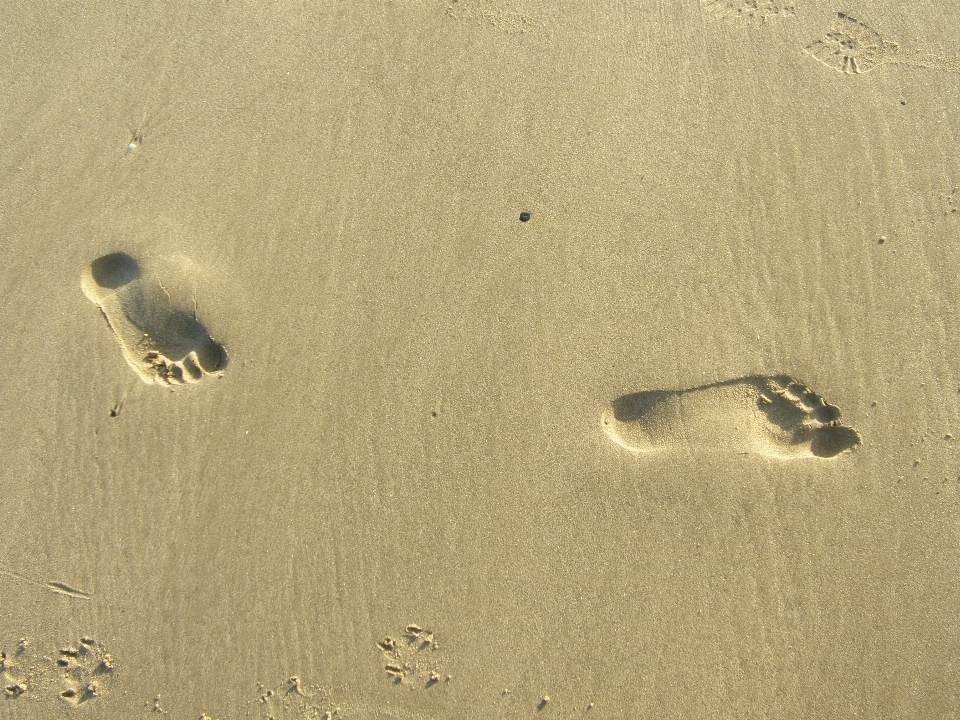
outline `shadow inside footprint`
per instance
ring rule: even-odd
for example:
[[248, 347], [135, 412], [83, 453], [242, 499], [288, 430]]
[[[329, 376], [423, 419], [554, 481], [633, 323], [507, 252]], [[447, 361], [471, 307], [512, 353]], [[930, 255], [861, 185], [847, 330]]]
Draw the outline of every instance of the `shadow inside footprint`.
[[622, 396], [613, 401], [612, 406], [613, 415], [616, 420], [622, 422], [633, 422], [651, 414], [657, 406], [663, 403], [676, 393], [669, 391], [647, 391]]
[[861, 443], [860, 435], [852, 428], [839, 425], [831, 425], [818, 428], [814, 430], [811, 442], [811, 452], [815, 457], [828, 458], [833, 457], [847, 450], [853, 449]]
[[[200, 370], [204, 373], [214, 373], [222, 370], [226, 364], [226, 356], [221, 346], [210, 337], [204, 326], [191, 315], [179, 310], [173, 310], [164, 318], [162, 323], [155, 327], [151, 336], [156, 347], [155, 353], [169, 359], [183, 360], [194, 353]], [[194, 379], [200, 379], [198, 374]]]
[[173, 306], [161, 282], [145, 282], [138, 262], [126, 253], [118, 252], [102, 256], [93, 261], [83, 274], [81, 285], [86, 297], [99, 306], [116, 336], [126, 360], [145, 382], [172, 385], [196, 382], [209, 375], [221, 375], [227, 363], [227, 355], [223, 347], [211, 337], [204, 326], [191, 314]]
[[98, 287], [108, 290], [115, 290], [141, 277], [141, 270], [135, 259], [125, 253], [118, 252], [102, 256], [91, 263], [90, 270], [92, 278]]
[[651, 452], [694, 446], [706, 449], [756, 453], [778, 458], [833, 457], [860, 444], [860, 435], [853, 429], [840, 424], [840, 410], [789, 376], [750, 376], [677, 391], [654, 390], [624, 395], [614, 400], [602, 420], [604, 430], [618, 445], [635, 452]]

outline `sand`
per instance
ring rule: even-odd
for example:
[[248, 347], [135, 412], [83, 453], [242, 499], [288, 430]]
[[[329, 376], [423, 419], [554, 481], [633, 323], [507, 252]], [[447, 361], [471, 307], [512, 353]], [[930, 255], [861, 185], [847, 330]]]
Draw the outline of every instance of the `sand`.
[[956, 439], [960, 434], [960, 162], [959, 7], [941, 3], [696, 0], [610, 3], [522, 0], [375, 0], [261, 3], [220, 0], [201, 3], [4, 3], [1, 46], [0, 367], [0, 636], [3, 718], [953, 718], [960, 707], [960, 473]]

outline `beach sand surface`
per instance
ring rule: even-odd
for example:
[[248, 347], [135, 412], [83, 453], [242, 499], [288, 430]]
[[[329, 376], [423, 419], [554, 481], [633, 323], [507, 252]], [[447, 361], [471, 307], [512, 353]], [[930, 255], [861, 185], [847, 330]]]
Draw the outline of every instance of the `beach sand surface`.
[[960, 6], [938, 3], [701, 0], [588, 3], [559, 0], [376, 0], [261, 3], [227, 0], [201, 3], [3, 3], [0, 91], [0, 529], [0, 718], [71, 718], [955, 718], [960, 707], [960, 462], [960, 84]]

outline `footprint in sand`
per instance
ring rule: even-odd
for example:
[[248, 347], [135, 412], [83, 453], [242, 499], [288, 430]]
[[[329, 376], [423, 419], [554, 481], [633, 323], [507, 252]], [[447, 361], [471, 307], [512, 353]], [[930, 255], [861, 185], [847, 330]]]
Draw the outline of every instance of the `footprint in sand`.
[[223, 347], [209, 336], [206, 330], [193, 315], [174, 307], [160, 281], [146, 282], [135, 259], [125, 253], [117, 252], [97, 258], [83, 273], [81, 285], [86, 296], [101, 309], [115, 335], [127, 362], [145, 382], [171, 386], [197, 382], [207, 376], [222, 374], [227, 362], [227, 356]]
[[384, 669], [395, 685], [405, 684], [410, 687], [430, 688], [441, 681], [441, 656], [437, 653], [438, 647], [434, 633], [417, 625], [408, 625], [400, 638], [387, 637], [377, 643], [385, 661]]
[[868, 72], [884, 64], [895, 64], [960, 73], [960, 59], [903, 53], [898, 44], [889, 41], [868, 25], [842, 12], [838, 12], [833, 26], [821, 37], [804, 48], [807, 53], [828, 67], [846, 74], [859, 74]]
[[502, 7], [500, 0], [446, 0], [447, 16], [460, 20], [469, 20], [481, 22], [507, 33], [524, 33], [533, 28], [534, 24], [533, 18], [522, 13]]
[[0, 651], [0, 681], [3, 687], [3, 693], [8, 700], [20, 698], [29, 694], [38, 684], [42, 685], [42, 679], [43, 665], [37, 662], [37, 658], [31, 657], [29, 641], [25, 638], [21, 638], [16, 651], [9, 656], [6, 652]]
[[268, 689], [260, 684], [255, 715], [260, 720], [302, 720], [308, 718], [315, 718], [327, 720], [335, 720], [343, 717], [339, 706], [335, 705], [329, 693], [319, 685], [306, 685], [297, 675], [287, 679], [282, 686]]
[[788, 376], [750, 376], [679, 391], [650, 391], [621, 396], [604, 413], [602, 419], [603, 428], [612, 440], [628, 450], [639, 453], [679, 450], [685, 448], [759, 454], [782, 459], [813, 457], [828, 458], [859, 446], [861, 439], [856, 430], [840, 424], [840, 410]]
[[722, 19], [752, 25], [761, 25], [770, 20], [786, 16], [792, 16], [796, 14], [792, 5], [772, 0], [701, 0], [701, 5], [706, 12]]
[[[0, 651], [0, 679], [3, 685], [3, 693], [8, 700], [15, 700], [22, 697], [35, 701], [44, 702], [44, 698], [53, 696], [52, 689], [60, 684], [59, 698], [69, 706], [79, 706], [108, 693], [114, 670], [113, 659], [102, 644], [88, 637], [82, 637], [77, 645], [60, 649], [53, 657], [36, 652], [28, 638], [20, 638], [16, 651], [9, 655]], [[61, 717], [61, 712], [49, 712], [43, 717]]]
[[114, 668], [112, 656], [107, 652], [102, 644], [90, 638], [83, 637], [77, 646], [60, 649], [55, 664], [60, 673], [64, 688], [60, 695], [63, 700], [73, 706], [81, 705], [103, 694], [105, 686], [109, 684], [113, 674]]

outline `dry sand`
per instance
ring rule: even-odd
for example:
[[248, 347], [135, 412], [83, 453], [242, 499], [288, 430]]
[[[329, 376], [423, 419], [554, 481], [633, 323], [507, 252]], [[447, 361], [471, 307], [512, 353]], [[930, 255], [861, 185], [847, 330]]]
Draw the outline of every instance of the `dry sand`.
[[960, 93], [957, 3], [704, 0], [605, 2], [513, 0], [389, 0], [84, 4], [5, 1], [1, 17], [0, 370], [0, 634], [5, 718], [956, 718], [960, 712], [960, 479], [956, 437], [960, 437]]

